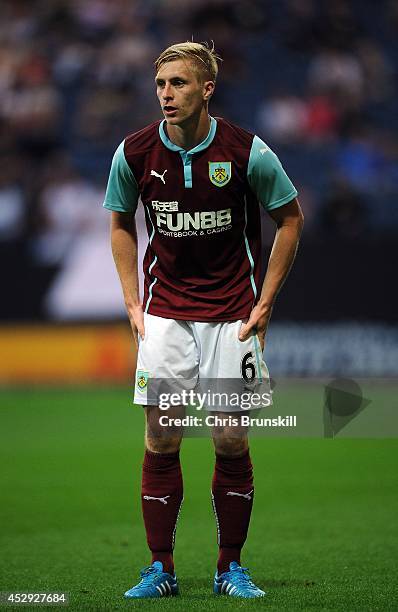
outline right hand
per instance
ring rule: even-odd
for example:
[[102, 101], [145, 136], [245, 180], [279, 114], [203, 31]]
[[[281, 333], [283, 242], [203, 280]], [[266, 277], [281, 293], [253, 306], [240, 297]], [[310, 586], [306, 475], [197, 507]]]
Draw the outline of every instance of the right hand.
[[138, 334], [141, 338], [142, 341], [145, 335], [144, 320], [144, 315], [141, 304], [136, 305], [128, 307], [127, 310], [132, 330], [135, 343], [138, 350]]

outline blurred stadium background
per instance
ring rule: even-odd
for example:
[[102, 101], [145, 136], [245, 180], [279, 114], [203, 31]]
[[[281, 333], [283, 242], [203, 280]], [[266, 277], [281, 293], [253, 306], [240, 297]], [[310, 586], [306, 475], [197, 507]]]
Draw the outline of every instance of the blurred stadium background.
[[[257, 133], [276, 151], [298, 188], [307, 223], [296, 264], [275, 308], [267, 357], [272, 375], [300, 375], [393, 376], [398, 371], [397, 298], [395, 237], [398, 227], [398, 114], [396, 110], [398, 50], [398, 11], [396, 2], [286, 0], [282, 1], [236, 0], [83, 0], [3, 0], [0, 21], [0, 242], [2, 297], [0, 303], [0, 374], [2, 382], [128, 380], [131, 374], [131, 351], [121, 295], [111, 259], [108, 238], [108, 213], [101, 208], [112, 153], [125, 135], [160, 117], [153, 85], [153, 58], [170, 42], [189, 39], [213, 41], [224, 60], [211, 110]], [[272, 224], [264, 218], [264, 238], [268, 249], [273, 235]], [[142, 219], [138, 219], [142, 249], [145, 241]]]
[[[146, 558], [139, 502], [139, 468], [142, 458], [143, 413], [130, 407], [134, 354], [109, 244], [108, 214], [101, 206], [112, 154], [125, 135], [160, 117], [153, 83], [153, 60], [168, 43], [184, 40], [212, 40], [224, 60], [211, 110], [257, 133], [276, 151], [298, 189], [307, 222], [297, 260], [273, 313], [266, 356], [276, 387], [280, 414], [290, 414], [299, 406], [322, 415], [323, 383], [340, 376], [359, 379], [377, 417], [379, 407], [390, 409], [391, 424], [396, 414], [398, 359], [396, 241], [398, 226], [398, 115], [397, 111], [398, 5], [395, 1], [321, 0], [1, 0], [0, 16], [0, 386], [1, 538], [0, 589], [70, 590], [75, 609], [119, 609], [120, 596]], [[257, 489], [251, 539], [245, 557], [260, 582], [269, 585], [268, 609], [396, 610], [397, 541], [396, 440], [254, 440], [250, 444], [255, 458]], [[177, 537], [177, 558], [188, 597], [162, 605], [171, 609], [216, 609], [207, 578], [214, 572], [215, 529], [208, 496], [213, 459], [210, 440], [187, 439], [183, 446], [186, 501]], [[269, 218], [263, 217], [266, 262], [274, 231]], [[145, 248], [143, 221], [138, 215], [141, 251]], [[384, 435], [395, 435], [386, 420]], [[372, 422], [365, 433], [372, 438]]]
[[[398, 227], [398, 115], [397, 111], [398, 13], [396, 2], [281, 0], [133, 0], [2, 0], [0, 23], [0, 248], [2, 297], [0, 303], [0, 382], [127, 381], [131, 374], [131, 346], [120, 292], [110, 254], [108, 235], [108, 213], [100, 208], [112, 154], [125, 135], [160, 117], [153, 82], [153, 58], [170, 42], [189, 39], [213, 41], [224, 60], [211, 110], [257, 133], [275, 149], [297, 187], [307, 220], [301, 248], [293, 271], [274, 311], [267, 358], [273, 375], [320, 376], [332, 374], [394, 376], [398, 369], [396, 254], [396, 234]], [[264, 218], [265, 243], [269, 249], [273, 233], [272, 224]], [[142, 219], [138, 219], [142, 249], [145, 241]]]

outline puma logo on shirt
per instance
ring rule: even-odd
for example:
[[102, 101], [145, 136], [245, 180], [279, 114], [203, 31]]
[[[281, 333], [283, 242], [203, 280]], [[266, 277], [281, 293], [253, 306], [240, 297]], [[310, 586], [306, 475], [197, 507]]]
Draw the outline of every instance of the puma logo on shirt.
[[164, 176], [167, 171], [167, 169], [161, 174], [157, 173], [155, 170], [151, 170], [150, 175], [160, 179], [163, 183], [164, 184], [165, 184], [165, 180]]

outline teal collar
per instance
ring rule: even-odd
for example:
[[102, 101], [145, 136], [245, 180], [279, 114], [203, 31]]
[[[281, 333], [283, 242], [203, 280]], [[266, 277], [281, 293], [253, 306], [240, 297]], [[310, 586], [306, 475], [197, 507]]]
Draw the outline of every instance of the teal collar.
[[212, 142], [215, 136], [217, 127], [217, 120], [210, 116], [210, 128], [207, 137], [200, 143], [193, 148], [188, 151], [178, 146], [171, 141], [166, 134], [165, 129], [166, 120], [164, 119], [159, 125], [159, 135], [164, 145], [170, 150], [190, 155], [201, 151], [207, 148]]

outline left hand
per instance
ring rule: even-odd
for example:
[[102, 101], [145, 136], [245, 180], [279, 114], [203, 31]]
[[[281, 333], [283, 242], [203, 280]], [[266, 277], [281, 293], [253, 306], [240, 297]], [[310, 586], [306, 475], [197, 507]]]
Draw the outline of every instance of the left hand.
[[261, 349], [263, 352], [265, 344], [265, 337], [272, 310], [272, 306], [265, 307], [258, 303], [253, 309], [247, 322], [242, 324], [239, 335], [239, 341], [246, 341], [252, 333], [252, 330], [255, 330], [259, 338]]

